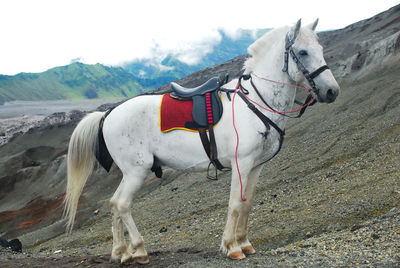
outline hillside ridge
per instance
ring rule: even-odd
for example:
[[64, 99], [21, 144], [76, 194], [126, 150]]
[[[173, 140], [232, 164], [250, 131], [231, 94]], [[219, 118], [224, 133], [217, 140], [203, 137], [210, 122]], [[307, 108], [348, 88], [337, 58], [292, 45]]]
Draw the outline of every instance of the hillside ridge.
[[42, 73], [23, 73], [13, 76], [0, 75], [0, 103], [15, 100], [27, 100], [31, 101], [36, 100], [75, 99], [80, 99], [128, 97], [134, 96], [143, 92], [143, 88], [134, 80], [134, 76], [128, 73], [121, 68], [109, 67], [99, 64], [93, 65], [89, 65], [76, 62], [72, 64], [64, 66], [52, 68]]

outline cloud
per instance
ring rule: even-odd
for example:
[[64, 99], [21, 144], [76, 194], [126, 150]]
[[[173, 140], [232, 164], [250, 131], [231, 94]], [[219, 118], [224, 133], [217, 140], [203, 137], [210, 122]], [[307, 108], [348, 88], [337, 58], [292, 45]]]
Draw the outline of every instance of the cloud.
[[171, 54], [175, 56], [180, 61], [189, 65], [194, 65], [198, 63], [205, 55], [213, 51], [213, 47], [221, 41], [222, 37], [219, 32], [214, 32], [213, 35], [206, 37], [201, 40], [198, 40], [194, 42], [189, 42], [183, 43], [181, 47], [173, 51]]
[[[147, 59], [171, 53], [186, 63], [195, 63], [201, 55], [207, 53], [218, 40], [218, 29], [221, 28], [233, 38], [237, 38], [237, 29], [271, 28], [294, 23], [299, 18], [311, 22], [320, 17], [319, 30], [339, 28], [362, 19], [370, 17], [398, 3], [398, 0], [373, 1], [351, 1], [339, 0], [327, 3], [319, 0], [309, 0], [305, 5], [303, 1], [281, 1], [249, 0], [244, 4], [242, 0], [204, 0], [195, 2], [182, 0], [148, 0], [144, 1], [110, 0], [1, 0], [0, 5], [0, 31], [2, 35], [2, 41], [0, 45], [0, 74], [14, 74], [22, 71], [29, 72], [38, 72], [57, 66], [69, 64], [72, 59], [80, 58], [81, 62], [92, 64], [99, 63], [110, 65], [119, 65], [135, 59]], [[158, 44], [155, 50], [154, 44]]]
[[[123, 62], [123, 66], [131, 62], [139, 60], [144, 60], [149, 65], [157, 66], [161, 70], [170, 70], [170, 67], [162, 65], [162, 62], [166, 57], [171, 56], [188, 65], [195, 65], [207, 54], [212, 52], [215, 45], [216, 45], [221, 41], [222, 37], [218, 30], [211, 30], [211, 31], [200, 36], [187, 38], [182, 38], [178, 41], [173, 38], [175, 37], [164, 37], [157, 39], [153, 39], [151, 45], [148, 49], [148, 52], [140, 57], [137, 56]], [[117, 65], [122, 63], [118, 62]]]
[[82, 62], [83, 60], [83, 58], [81, 57], [76, 57], [78, 58], [71, 59], [70, 63], [73, 64], [71, 63]]

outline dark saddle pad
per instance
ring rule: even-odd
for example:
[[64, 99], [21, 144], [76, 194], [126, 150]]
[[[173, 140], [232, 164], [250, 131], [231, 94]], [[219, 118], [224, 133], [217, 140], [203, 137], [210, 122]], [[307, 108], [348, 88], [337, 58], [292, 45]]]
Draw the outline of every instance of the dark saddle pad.
[[194, 122], [200, 127], [206, 127], [209, 125], [214, 125], [219, 121], [222, 116], [223, 110], [222, 102], [217, 91], [210, 92], [212, 93], [207, 93], [204, 96], [200, 95], [193, 97], [193, 108], [192, 113]]

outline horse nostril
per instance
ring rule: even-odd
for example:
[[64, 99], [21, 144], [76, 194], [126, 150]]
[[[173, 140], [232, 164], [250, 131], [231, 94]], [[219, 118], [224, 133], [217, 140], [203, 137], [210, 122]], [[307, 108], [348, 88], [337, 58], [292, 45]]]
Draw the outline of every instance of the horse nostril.
[[332, 102], [336, 99], [336, 95], [334, 91], [335, 90], [329, 89], [328, 88], [326, 95], [327, 100], [328, 102]]

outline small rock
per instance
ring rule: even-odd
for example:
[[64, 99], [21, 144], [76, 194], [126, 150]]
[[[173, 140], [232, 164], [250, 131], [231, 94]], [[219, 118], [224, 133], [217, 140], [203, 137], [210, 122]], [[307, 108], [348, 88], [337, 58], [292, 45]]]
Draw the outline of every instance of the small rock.
[[99, 211], [99, 209], [95, 210], [93, 213], [94, 215], [98, 215]]
[[162, 233], [163, 233], [167, 232], [167, 228], [166, 227], [162, 227], [159, 232]]
[[44, 252], [48, 250], [50, 248], [44, 247], [40, 249], [39, 252]]
[[9, 242], [9, 247], [10, 247], [12, 251], [18, 252], [22, 252], [22, 244], [19, 239], [14, 239], [10, 241]]
[[380, 237], [378, 234], [374, 233], [370, 236], [374, 239], [379, 239]]
[[355, 225], [353, 225], [350, 230], [352, 232], [356, 231], [357, 230], [362, 228], [363, 227], [365, 226], [358, 224]]

